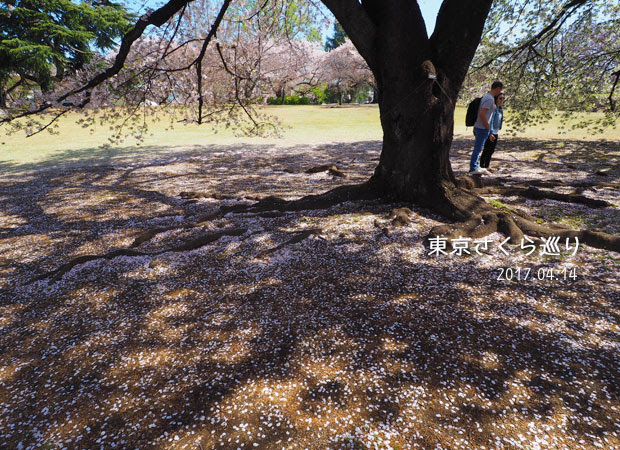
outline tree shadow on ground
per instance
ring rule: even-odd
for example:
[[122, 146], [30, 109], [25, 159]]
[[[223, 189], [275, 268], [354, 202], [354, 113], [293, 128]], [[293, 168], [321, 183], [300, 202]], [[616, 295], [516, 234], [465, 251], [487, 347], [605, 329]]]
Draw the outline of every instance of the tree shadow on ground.
[[[126, 445], [149, 446], [166, 433], [187, 445], [197, 439], [208, 449], [232, 436], [231, 445], [259, 443], [261, 448], [278, 448], [277, 441], [290, 437], [295, 441], [311, 440], [316, 448], [327, 447], [332, 429], [352, 432], [359, 423], [398, 430], [400, 442], [423, 442], [404, 430], [414, 426], [427, 443], [457, 446], [458, 430], [466, 430], [473, 445], [487, 445], [496, 435], [514, 437], [527, 431], [531, 420], [548, 427], [550, 435], [565, 443], [585, 437], [590, 444], [612, 436], [616, 429], [613, 412], [618, 406], [618, 354], [601, 332], [617, 333], [619, 289], [579, 284], [570, 288], [583, 289], [577, 297], [570, 296], [561, 283], [530, 287], [525, 284], [499, 286], [493, 282], [496, 270], [470, 272], [458, 262], [445, 266], [433, 261], [418, 263], [384, 255], [391, 241], [373, 236], [359, 236], [368, 241], [357, 250], [314, 239], [266, 259], [255, 260], [256, 244], [247, 241], [234, 255], [222, 257], [223, 242], [183, 256], [182, 261], [162, 255], [156, 276], [150, 268], [152, 261], [120, 261], [110, 267], [81, 267], [54, 286], [36, 285], [20, 292], [37, 292], [37, 301], [17, 300], [9, 304], [16, 310], [3, 328], [3, 402], [11, 411], [2, 420], [12, 425], [10, 442], [33, 442], [37, 432], [57, 445], [82, 435], [82, 445], [125, 441]], [[570, 329], [576, 320], [586, 331]], [[326, 427], [325, 420], [343, 419]]]
[[[300, 151], [292, 154], [268, 147], [256, 146], [250, 150], [245, 146], [209, 146], [179, 151], [167, 156], [162, 148], [142, 148], [139, 153], [120, 153], [122, 158], [100, 164], [96, 163], [103, 154], [107, 159], [108, 150], [71, 151], [56, 155], [54, 160], [63, 163], [58, 169], [50, 169], [47, 162], [36, 164], [5, 166], [6, 173], [13, 173], [0, 182], [0, 206], [14, 226], [5, 226], [0, 232], [0, 239], [43, 235], [52, 241], [46, 248], [45, 260], [41, 260], [32, 255], [27, 270], [49, 270], [52, 262], [70, 255], [77, 247], [86, 249], [72, 254], [78, 256], [88, 249], [88, 242], [99, 243], [105, 233], [119, 235], [108, 242], [108, 248], [115, 248], [144, 229], [161, 222], [162, 218], [194, 216], [205, 212], [205, 206], [195, 205], [179, 196], [182, 192], [192, 190], [239, 196], [260, 194], [267, 195], [301, 195], [317, 190], [328, 189], [341, 180], [324, 177], [312, 177], [302, 173], [315, 165], [330, 163], [343, 165], [342, 145], [331, 145], [316, 151]], [[360, 181], [366, 168], [358, 166], [371, 164], [375, 153], [371, 142], [348, 145], [346, 155], [346, 163], [352, 174], [347, 181]], [[92, 165], [75, 167], [65, 164], [81, 157], [91, 157]], [[67, 242], [67, 236], [74, 236], [72, 244]], [[33, 242], [26, 239], [26, 246], [33, 246]], [[53, 240], [60, 234], [64, 239]]]
[[[322, 148], [307, 157], [265, 151], [241, 158], [245, 148], [211, 159], [193, 155], [137, 165], [134, 167], [99, 166], [70, 172], [35, 172], [20, 182], [1, 183], [2, 210], [23, 223], [0, 236], [3, 256], [15, 271], [7, 273], [0, 326], [0, 442], [15, 448], [18, 444], [185, 448], [199, 441], [204, 448], [280, 448], [289, 440], [309, 448], [348, 447], [372, 438], [374, 432], [403, 447], [522, 446], [542, 435], [562, 449], [617, 445], [618, 374], [620, 367], [617, 353], [620, 289], [613, 275], [585, 266], [577, 282], [528, 280], [520, 283], [497, 282], [497, 267], [478, 266], [474, 260], [424, 258], [424, 227], [395, 230], [389, 237], [371, 222], [386, 220], [393, 205], [360, 202], [317, 211], [301, 211], [275, 217], [230, 214], [205, 227], [209, 229], [247, 228], [247, 234], [224, 238], [189, 252], [94, 261], [76, 267], [56, 283], [23, 284], [46, 268], [55, 267], [83, 251], [102, 253], [136, 238], [136, 231], [174, 222], [175, 217], [199, 216], [222, 205], [243, 201], [249, 193], [297, 197], [367, 177], [377, 155], [374, 143], [361, 143], [344, 159], [341, 144]], [[76, 192], [112, 193], [135, 200], [126, 216], [102, 217], [90, 211], [103, 207], [100, 196], [70, 215], [57, 204], [71, 205]], [[192, 186], [205, 192], [229, 192], [242, 200], [207, 200], [188, 204], [178, 195]], [[308, 166], [337, 162], [351, 175], [346, 180], [302, 173]], [[144, 247], [158, 250], [203, 230], [173, 230]], [[290, 237], [292, 232], [319, 226], [323, 233], [265, 255]], [[434, 217], [424, 210], [415, 209], [415, 221], [423, 222]], [[54, 240], [50, 246], [30, 238], [48, 234]], [[101, 233], [118, 235], [108, 241], [99, 239]], [[532, 263], [532, 270], [547, 265], [543, 260]], [[23, 244], [26, 255], [11, 248]]]
[[[581, 182], [617, 181], [620, 176], [620, 148], [618, 142], [601, 140], [595, 141], [587, 141], [563, 139], [533, 139], [510, 137], [501, 137], [496, 150], [493, 155], [491, 167], [500, 169], [507, 165], [511, 167], [515, 164], [520, 168], [532, 168], [542, 170], [549, 174], [549, 179], [557, 179], [558, 175], [571, 173], [579, 170], [580, 179], [559, 177], [566, 183]], [[473, 142], [465, 139], [456, 139], [452, 149], [452, 155], [464, 159], [468, 164], [467, 153], [471, 153]], [[599, 170], [605, 171], [605, 175], [596, 175]]]
[[[502, 186], [535, 186], [548, 190], [600, 198], [612, 202], [617, 201], [617, 192], [620, 187], [620, 156], [618, 143], [607, 141], [587, 141], [552, 139], [541, 140], [516, 138], [501, 138], [491, 163], [491, 167], [494, 171], [490, 179]], [[527, 200], [523, 198], [501, 199], [503, 203], [518, 206], [526, 202], [533, 215], [551, 223], [561, 223], [577, 229], [588, 229], [614, 234], [620, 233], [620, 210], [607, 208], [597, 209], [574, 203], [561, 202], [552, 200]], [[468, 168], [468, 158], [471, 151], [471, 143], [466, 140], [457, 140], [453, 146], [452, 160], [457, 162], [457, 170], [463, 171]]]

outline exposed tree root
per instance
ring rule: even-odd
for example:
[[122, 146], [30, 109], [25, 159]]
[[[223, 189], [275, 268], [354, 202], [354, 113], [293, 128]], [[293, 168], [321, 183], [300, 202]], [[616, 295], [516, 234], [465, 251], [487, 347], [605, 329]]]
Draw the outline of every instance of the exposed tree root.
[[541, 237], [547, 237], [558, 236], [562, 238], [579, 239], [580, 242], [593, 247], [613, 251], [620, 252], [620, 235], [616, 235], [588, 230], [575, 230], [570, 228], [552, 224], [548, 224], [544, 225], [523, 217], [515, 213], [514, 217], [516, 224], [522, 229], [524, 233], [530, 236]]
[[569, 187], [582, 189], [595, 188], [601, 188], [620, 189], [620, 183], [616, 183], [600, 181], [575, 181], [563, 179], [535, 180], [529, 180], [526, 182], [520, 182], [510, 177], [483, 177], [479, 175], [476, 176], [465, 175], [456, 177], [456, 184], [465, 189], [474, 189], [493, 186], [506, 186], [526, 188], [533, 186], [540, 188], [546, 188]]
[[371, 200], [379, 198], [379, 194], [374, 191], [368, 183], [362, 183], [364, 184], [341, 186], [322, 194], [314, 195], [309, 195], [296, 200], [288, 201], [272, 196], [265, 198], [258, 202], [252, 205], [236, 205], [221, 207], [223, 213], [233, 212], [238, 213], [242, 212], [255, 213], [270, 211], [291, 212], [305, 210], [327, 209], [338, 204], [350, 201]]
[[[453, 211], [443, 215], [450, 217], [455, 217], [459, 223], [438, 226], [433, 228], [427, 237], [427, 244], [431, 238], [440, 237], [446, 238], [448, 246], [451, 240], [461, 237], [479, 239], [492, 233], [499, 232], [510, 238], [510, 244], [520, 244], [526, 235], [538, 238], [546, 238], [555, 237], [577, 239], [582, 243], [597, 248], [620, 252], [620, 236], [587, 230], [575, 230], [567, 226], [556, 224], [543, 224], [541, 220], [517, 209], [508, 211], [482, 206], [463, 193], [468, 192], [480, 199], [476, 194], [495, 194], [505, 196], [516, 196], [538, 200], [549, 199], [570, 203], [581, 204], [595, 208], [614, 206], [606, 201], [593, 199], [577, 194], [562, 194], [529, 186], [513, 185], [503, 187], [501, 178], [484, 179], [470, 176], [457, 178], [457, 189], [452, 191], [443, 203], [442, 208]], [[560, 181], [531, 183], [546, 187], [567, 186]], [[578, 184], [590, 186], [590, 183], [575, 183], [572, 187]], [[611, 183], [598, 183], [608, 188]], [[470, 204], [469, 208], [463, 210], [463, 204]]]
[[478, 188], [482, 188], [487, 183], [483, 183], [482, 177], [479, 175], [466, 175], [462, 176], [456, 177], [455, 182], [456, 186], [462, 189], [471, 190]]
[[[174, 225], [147, 230], [142, 233], [135, 239], [129, 248], [135, 248], [147, 242], [159, 234], [172, 230], [187, 229], [206, 225], [211, 221], [221, 217], [228, 213], [244, 213], [266, 218], [274, 218], [284, 216], [286, 212], [306, 210], [326, 209], [332, 206], [348, 201], [369, 200], [378, 198], [377, 194], [373, 192], [366, 183], [364, 184], [338, 187], [323, 194], [307, 196], [297, 200], [288, 201], [272, 196], [266, 197], [251, 205], [230, 205], [220, 207], [218, 211], [200, 217], [192, 221], [179, 225]], [[184, 192], [185, 196], [202, 194]], [[204, 196], [211, 196], [211, 194], [204, 194]], [[247, 199], [251, 197], [243, 197]]]
[[[483, 181], [484, 186], [503, 186], [510, 185], [516, 187], [521, 187], [526, 188], [532, 186], [543, 188], [571, 187], [576, 188], [589, 188], [593, 187], [598, 188], [610, 188], [615, 189], [620, 188], [620, 183], [614, 183], [599, 181], [573, 181], [569, 179], [528, 180], [526, 184], [520, 182], [516, 182], [515, 179], [508, 177], [485, 177]], [[475, 177], [464, 176], [457, 179], [461, 180]], [[482, 176], [478, 178], [482, 180]]]
[[[156, 256], [164, 253], [194, 250], [217, 240], [224, 236], [239, 236], [246, 233], [248, 229], [240, 228], [235, 228], [209, 234], [187, 241], [183, 244], [155, 252], [139, 251], [134, 249], [147, 242], [158, 234], [173, 230], [188, 229], [201, 226], [230, 212], [255, 214], [261, 216], [271, 217], [283, 215], [283, 212], [318, 209], [325, 209], [343, 202], [350, 201], [374, 199], [378, 197], [365, 183], [360, 185], [343, 186], [319, 195], [310, 195], [294, 201], [287, 201], [274, 197], [268, 197], [252, 205], [244, 205], [222, 206], [217, 212], [202, 216], [191, 222], [183, 224], [157, 228], [145, 231], [137, 237], [128, 249], [118, 249], [102, 255], [85, 255], [72, 260], [53, 271], [47, 272], [35, 278], [31, 282], [47, 279], [52, 283], [58, 281], [67, 273], [75, 267], [84, 263], [101, 259], [110, 260], [120, 256]], [[316, 229], [302, 231], [288, 241], [274, 248], [261, 253], [259, 257], [272, 253], [287, 245], [293, 244], [321, 231]]]
[[467, 221], [475, 218], [484, 216], [486, 213], [494, 211], [493, 207], [489, 204], [480, 196], [468, 190], [455, 186], [447, 181], [442, 183], [442, 190], [438, 193], [429, 197], [429, 200], [424, 199], [425, 206], [450, 219], [460, 221]]
[[441, 237], [446, 238], [449, 245], [451, 240], [464, 237], [475, 239], [479, 239], [497, 231], [498, 229], [499, 215], [491, 213], [487, 213], [482, 216], [474, 216], [467, 220], [453, 224], [441, 225], [433, 228], [427, 236], [427, 240], [432, 238]]
[[313, 235], [319, 235], [322, 231], [322, 229], [310, 229], [292, 233], [296, 235], [295, 236], [283, 243], [277, 246], [262, 252], [257, 255], [257, 258], [262, 258], [270, 254], [278, 251], [286, 246], [295, 244], [301, 242], [309, 237]]
[[196, 220], [180, 225], [175, 225], [164, 227], [160, 227], [145, 231], [138, 236], [130, 246], [130, 248], [135, 248], [150, 240], [157, 235], [168, 231], [182, 229], [189, 229], [207, 225], [211, 221], [221, 216], [219, 212], [214, 213], [198, 217]]
[[469, 218], [458, 223], [438, 226], [433, 228], [427, 237], [427, 244], [432, 238], [441, 237], [446, 238], [449, 247], [451, 239], [464, 238], [480, 239], [495, 232], [499, 232], [510, 238], [509, 243], [515, 245], [520, 244], [526, 235], [539, 238], [545, 238], [556, 237], [573, 239], [577, 238], [579, 242], [596, 248], [620, 252], [620, 236], [587, 230], [575, 230], [567, 226], [556, 224], [543, 224], [541, 220], [535, 218], [526, 213], [516, 210], [507, 211], [493, 211], [483, 210], [481, 215], [476, 210], [472, 210]]
[[248, 200], [257, 201], [263, 197], [251, 195], [241, 196], [230, 194], [211, 192], [184, 191], [179, 194], [180, 197], [186, 199], [191, 199], [210, 198], [218, 200]]
[[583, 195], [573, 194], [564, 194], [546, 190], [542, 190], [531, 186], [526, 188], [510, 186], [491, 186], [477, 189], [476, 192], [482, 194], [492, 194], [506, 196], [519, 196], [535, 200], [542, 200], [547, 199], [576, 204], [582, 204], [594, 208], [601, 208], [613, 206], [612, 204], [606, 201], [589, 198]]
[[103, 255], [86, 255], [73, 259], [67, 263], [64, 264], [57, 269], [43, 274], [31, 280], [30, 282], [38, 281], [49, 278], [48, 283], [54, 283], [59, 280], [68, 272], [77, 266], [92, 261], [103, 259], [110, 260], [122, 256], [129, 256], [133, 257], [138, 256], [147, 256], [147, 253], [129, 249], [118, 249]]
[[498, 217], [497, 230], [509, 238], [510, 238], [509, 243], [515, 245], [519, 244], [523, 241], [524, 237], [523, 231], [516, 223], [514, 218], [508, 213], [504, 212], [501, 212], [497, 214]]
[[335, 165], [319, 165], [321, 166], [316, 166], [306, 170], [305, 173], [310, 174], [324, 172], [328, 172], [330, 175], [345, 178], [346, 174], [342, 171]]
[[[614, 206], [607, 201], [594, 199], [581, 195], [587, 188], [591, 188], [593, 184], [602, 187], [618, 188], [619, 187], [610, 183], [566, 183], [559, 180], [555, 181], [547, 181], [537, 180], [529, 182], [527, 186], [506, 178], [486, 178], [484, 179], [480, 176], [466, 176], [457, 178], [457, 185], [464, 189], [472, 191], [478, 194], [484, 194], [508, 196], [517, 196], [537, 200], [542, 200], [547, 199], [576, 204], [581, 204], [595, 208], [601, 208]], [[560, 186], [565, 187], [569, 186], [576, 189], [576, 193], [570, 194], [563, 194], [552, 191], [539, 189], [536, 187], [555, 188]]]
[[[155, 237], [157, 235], [174, 229], [178, 229], [180, 227], [171, 226], [166, 227], [162, 227], [144, 231], [138, 236], [130, 246], [130, 248], [135, 248], [148, 241]], [[185, 224], [182, 228], [189, 228]]]
[[411, 209], [404, 207], [402, 208], [397, 208], [393, 209], [391, 213], [389, 218], [391, 221], [392, 226], [404, 226], [409, 225], [412, 221], [410, 215], [414, 213]]
[[208, 234], [189, 240], [182, 244], [156, 253], [159, 254], [170, 252], [181, 252], [194, 250], [216, 241], [225, 236], [240, 236], [246, 233], [249, 229], [245, 228], [233, 228], [217, 232]]
[[57, 269], [43, 274], [31, 280], [30, 282], [40, 281], [49, 278], [49, 283], [54, 283], [59, 280], [67, 273], [77, 266], [91, 261], [100, 260], [110, 260], [122, 256], [136, 257], [137, 256], [155, 256], [171, 252], [179, 252], [195, 250], [210, 243], [214, 242], [225, 236], [240, 236], [246, 233], [248, 229], [240, 228], [233, 228], [201, 236], [186, 241], [179, 245], [162, 250], [151, 252], [141, 251], [130, 249], [118, 249], [102, 255], [86, 255], [75, 258]]
[[[433, 227], [426, 239], [443, 236], [449, 240], [461, 237], [480, 239], [497, 231], [508, 237], [511, 244], [519, 245], [526, 235], [538, 238], [558, 237], [576, 239], [582, 243], [598, 248], [620, 252], [620, 236], [586, 230], [576, 230], [559, 224], [546, 224], [524, 212], [515, 209], [501, 211], [489, 204], [475, 192], [525, 196], [542, 199], [549, 198], [596, 207], [609, 207], [609, 203], [573, 194], [559, 194], [530, 187], [513, 186], [509, 187], [498, 186], [476, 187], [481, 181], [472, 176], [465, 188], [456, 186], [448, 181], [442, 182], [438, 191], [424, 198], [420, 204], [458, 223]], [[268, 197], [250, 205], [229, 205], [220, 207], [218, 211], [200, 217], [188, 223], [148, 230], [137, 237], [129, 248], [115, 250], [103, 255], [85, 255], [72, 260], [53, 271], [42, 274], [31, 281], [47, 279], [51, 282], [56, 282], [77, 265], [100, 259], [110, 260], [120, 256], [154, 256], [169, 252], [182, 252], [199, 248], [226, 236], [240, 236], [248, 232], [246, 228], [232, 228], [198, 237], [167, 249], [151, 252], [134, 250], [160, 233], [168, 231], [202, 226], [229, 213], [247, 214], [262, 217], [279, 217], [288, 212], [307, 210], [326, 209], [346, 201], [374, 200], [380, 198], [382, 193], [372, 181], [363, 184], [338, 187], [323, 194], [307, 196], [297, 200], [288, 201], [275, 197]], [[260, 253], [257, 257], [263, 257], [322, 232], [319, 228], [296, 232], [292, 238], [277, 246]], [[410, 209], [394, 209], [389, 219], [394, 227], [410, 224]], [[384, 234], [389, 235], [389, 229], [383, 228]], [[459, 186], [465, 185], [459, 181]]]

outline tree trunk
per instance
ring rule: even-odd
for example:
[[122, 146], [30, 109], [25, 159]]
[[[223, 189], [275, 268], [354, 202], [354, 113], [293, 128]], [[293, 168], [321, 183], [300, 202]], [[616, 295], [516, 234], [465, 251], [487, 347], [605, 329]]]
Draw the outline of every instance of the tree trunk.
[[449, 155], [452, 139], [456, 99], [482, 35], [485, 21], [493, 0], [443, 0], [432, 36], [428, 37], [425, 25], [418, 2], [407, 0], [392, 0], [388, 2], [376, 0], [321, 0], [335, 15], [373, 72], [376, 82], [384, 138], [380, 161], [370, 182], [371, 186], [389, 198], [414, 202], [432, 209], [451, 218], [463, 219], [480, 212], [482, 199], [458, 188], [450, 164]]
[[450, 84], [440, 74], [436, 82], [428, 78], [428, 73], [421, 71], [413, 80], [403, 74], [402, 81], [392, 80], [382, 83], [379, 101], [382, 128], [384, 133], [383, 146], [379, 163], [371, 180], [372, 185], [379, 189], [381, 193], [395, 199], [409, 201], [436, 209], [444, 203], [447, 208], [441, 208], [446, 216], [459, 216], [459, 206], [454, 204], [456, 193], [455, 179], [451, 167], [449, 157], [453, 134], [455, 99], [456, 95], [447, 95], [442, 90], [456, 92], [452, 89], [440, 88], [438, 83]]
[[446, 204], [444, 214], [454, 216], [455, 179], [451, 167], [449, 156], [453, 133], [455, 102], [461, 82], [452, 85], [441, 70], [436, 69], [432, 61], [428, 59], [428, 49], [423, 46], [412, 47], [406, 39], [395, 42], [391, 40], [382, 47], [377, 62], [376, 76], [382, 129], [384, 134], [380, 161], [370, 182], [383, 194], [395, 199], [413, 202], [436, 209], [442, 204]]
[[281, 105], [284, 105], [285, 103], [285, 85], [283, 85], [280, 91], [281, 103]]
[[[7, 107], [7, 95], [8, 97], [7, 91], [7, 84], [9, 80], [9, 76], [0, 76], [0, 109], [6, 109]], [[18, 84], [16, 84], [12, 87], [14, 87]], [[11, 89], [12, 88], [8, 88], [10, 91]]]

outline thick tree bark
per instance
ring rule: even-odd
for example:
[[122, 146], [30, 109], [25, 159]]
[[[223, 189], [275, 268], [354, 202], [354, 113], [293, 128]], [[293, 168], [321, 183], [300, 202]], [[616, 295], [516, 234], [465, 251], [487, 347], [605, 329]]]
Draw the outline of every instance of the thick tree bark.
[[372, 181], [381, 191], [396, 198], [428, 205], [434, 205], [445, 188], [445, 182], [454, 184], [454, 177], [449, 160], [449, 153], [452, 140], [454, 105], [454, 99], [447, 96], [428, 76], [436, 74], [432, 62], [423, 59], [423, 55], [405, 64], [395, 64], [399, 58], [385, 54], [380, 63], [384, 68], [381, 79], [379, 102], [383, 132], [383, 146], [379, 164], [375, 171]]
[[[7, 85], [9, 78], [8, 76], [0, 76], [0, 109], [6, 109], [7, 105], [7, 100], [8, 92], [11, 88], [7, 89]], [[14, 87], [19, 83], [15, 83], [13, 87]]]
[[385, 68], [381, 77], [379, 103], [384, 136], [380, 161], [369, 183], [383, 196], [399, 200], [409, 201], [431, 208], [447, 217], [462, 220], [470, 217], [472, 213], [481, 213], [489, 208], [480, 197], [458, 188], [450, 163], [450, 152], [453, 136], [455, 102], [460, 83], [454, 86], [441, 70], [437, 71], [430, 60], [424, 60], [425, 55], [421, 54], [415, 59], [411, 58], [408, 63], [396, 65], [397, 57], [385, 54], [378, 61]]
[[[434, 209], [449, 217], [466, 219], [473, 210], [483, 208], [483, 203], [478, 197], [457, 188], [449, 157], [453, 134], [454, 112], [457, 96], [480, 39], [485, 20], [490, 9], [491, 0], [472, 2], [465, 8], [462, 3], [451, 0], [444, 1], [438, 17], [436, 31], [429, 40], [418, 3], [407, 0], [393, 0], [389, 2], [363, 1], [361, 15], [366, 14], [375, 27], [364, 34], [351, 30], [355, 44], [372, 55], [367, 60], [376, 78], [383, 133], [383, 146], [379, 164], [371, 180], [371, 185], [382, 194], [395, 199], [415, 202]], [[336, 16], [348, 32], [349, 20]], [[332, 3], [349, 3], [343, 2], [325, 2], [335, 13], [339, 9]]]

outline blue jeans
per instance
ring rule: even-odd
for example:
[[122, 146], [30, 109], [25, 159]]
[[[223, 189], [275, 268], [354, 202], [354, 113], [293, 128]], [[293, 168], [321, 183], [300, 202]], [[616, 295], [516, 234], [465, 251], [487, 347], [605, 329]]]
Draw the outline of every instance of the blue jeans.
[[484, 145], [490, 134], [490, 130], [474, 127], [473, 130], [475, 138], [475, 142], [473, 151], [471, 156], [470, 165], [470, 171], [473, 171], [479, 168], [479, 159]]

